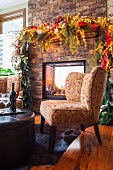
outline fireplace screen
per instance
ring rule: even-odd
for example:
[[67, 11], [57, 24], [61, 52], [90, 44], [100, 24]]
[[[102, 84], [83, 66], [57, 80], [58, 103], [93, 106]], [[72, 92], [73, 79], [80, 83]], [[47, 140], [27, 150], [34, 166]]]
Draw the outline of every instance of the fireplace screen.
[[43, 98], [46, 99], [62, 99], [60, 100], [66, 99], [65, 94], [65, 82], [67, 75], [71, 72], [80, 72], [84, 73], [85, 71], [85, 61], [70, 61], [66, 62], [46, 63], [43, 64]]

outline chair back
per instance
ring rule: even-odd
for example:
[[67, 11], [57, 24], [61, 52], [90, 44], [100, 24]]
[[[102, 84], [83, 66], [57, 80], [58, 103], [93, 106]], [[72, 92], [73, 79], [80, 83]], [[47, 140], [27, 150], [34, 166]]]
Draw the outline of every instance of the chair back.
[[85, 74], [83, 73], [76, 72], [72, 72], [70, 73], [69, 73], [66, 79], [65, 84], [65, 92], [66, 98], [69, 102], [70, 101], [80, 102], [80, 96], [82, 85], [83, 79]]
[[12, 89], [12, 83], [14, 83], [14, 89], [16, 93], [17, 96], [17, 98], [21, 89], [21, 85], [20, 76], [19, 74], [14, 74], [16, 75], [11, 75], [7, 77], [7, 92], [10, 92]]
[[104, 92], [105, 87], [107, 78], [107, 73], [102, 67], [98, 66], [95, 66], [90, 73], [84, 73], [72, 72], [67, 76], [65, 84], [65, 88], [66, 98], [68, 101], [72, 101], [84, 103], [86, 106], [87, 110], [89, 110], [93, 116], [96, 122], [98, 120], [99, 112], [100, 114], [100, 109]]
[[100, 113], [100, 109], [102, 102], [102, 100], [106, 84], [107, 77], [107, 73], [102, 67], [98, 66], [96, 68], [95, 66], [89, 74], [86, 73], [84, 77], [82, 86], [81, 91], [81, 102], [84, 103], [85, 101], [85, 104], [88, 110], [90, 110], [94, 117], [95, 121], [99, 120], [98, 119], [99, 113]]
[[7, 89], [7, 76], [0, 76], [0, 93], [6, 93]]

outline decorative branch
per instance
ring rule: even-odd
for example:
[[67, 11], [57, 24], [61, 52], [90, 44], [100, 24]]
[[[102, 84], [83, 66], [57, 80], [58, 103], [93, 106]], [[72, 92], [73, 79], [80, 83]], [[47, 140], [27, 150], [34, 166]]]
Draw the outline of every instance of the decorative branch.
[[29, 43], [35, 46], [35, 47], [42, 48], [42, 51], [46, 51], [50, 48], [51, 42], [57, 39], [61, 42], [63, 46], [68, 45], [72, 54], [72, 55], [76, 52], [77, 52], [78, 48], [80, 45], [80, 39], [82, 39], [84, 46], [88, 46], [87, 45], [85, 37], [87, 34], [93, 37], [97, 37], [96, 45], [94, 50], [94, 54], [90, 60], [88, 61], [92, 65], [96, 65], [97, 63], [101, 63], [102, 67], [107, 71], [109, 71], [113, 66], [113, 22], [108, 19], [104, 17], [93, 18], [89, 17], [79, 17], [79, 15], [69, 15], [69, 14], [63, 17], [61, 16], [56, 19], [54, 23], [50, 24], [46, 23], [38, 27], [34, 26], [23, 29], [14, 44], [15, 50], [13, 54], [13, 62], [20, 60], [20, 67], [22, 71], [23, 77], [22, 82], [22, 86], [24, 90], [24, 95], [23, 97], [26, 103], [30, 96], [29, 90], [30, 88], [28, 84], [29, 84], [29, 77], [28, 56], [28, 45]]

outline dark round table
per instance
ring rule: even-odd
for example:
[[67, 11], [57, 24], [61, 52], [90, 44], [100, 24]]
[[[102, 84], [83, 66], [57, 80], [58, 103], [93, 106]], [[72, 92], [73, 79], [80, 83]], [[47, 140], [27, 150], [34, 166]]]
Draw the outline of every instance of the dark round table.
[[[5, 113], [5, 109], [0, 109], [0, 170], [2, 166], [3, 168], [7, 167], [11, 167], [20, 164], [21, 162], [26, 160], [32, 153], [34, 148], [35, 142], [35, 115], [32, 111], [28, 110], [23, 110], [17, 113], [9, 114]], [[4, 111], [1, 111], [2, 110]]]

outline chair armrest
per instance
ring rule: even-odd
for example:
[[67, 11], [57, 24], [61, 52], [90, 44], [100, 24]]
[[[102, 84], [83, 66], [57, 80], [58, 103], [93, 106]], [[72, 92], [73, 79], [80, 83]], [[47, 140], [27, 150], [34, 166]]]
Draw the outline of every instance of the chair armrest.
[[23, 96], [23, 91], [22, 89], [19, 93], [18, 98], [22, 98]]
[[17, 98], [16, 101], [16, 107], [22, 109], [23, 109], [23, 101], [21, 99]]

